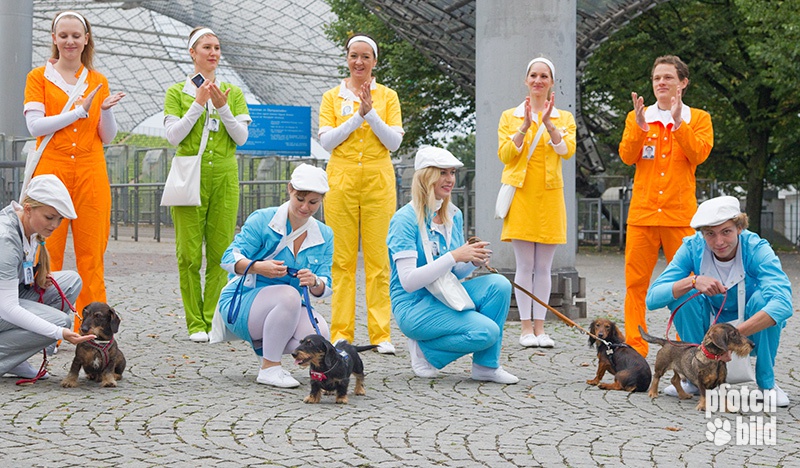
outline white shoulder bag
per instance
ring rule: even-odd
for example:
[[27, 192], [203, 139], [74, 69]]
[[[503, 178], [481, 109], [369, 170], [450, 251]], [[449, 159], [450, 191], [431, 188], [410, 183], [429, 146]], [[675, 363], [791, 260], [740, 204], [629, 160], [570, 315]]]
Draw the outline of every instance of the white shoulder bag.
[[201, 206], [200, 192], [201, 178], [201, 162], [209, 137], [209, 119], [210, 111], [206, 107], [206, 115], [198, 154], [194, 156], [174, 156], [165, 184], [160, 206]]
[[[475, 309], [475, 305], [464, 287], [456, 276], [450, 270], [443, 275], [425, 287], [426, 289], [440, 301], [449, 307], [455, 310], [460, 311], [471, 309]], [[430, 242], [425, 226], [419, 225], [424, 252], [428, 263], [432, 263], [433, 259], [431, 251]]]
[[[517, 188], [515, 186], [503, 183], [501, 186], [497, 197], [495, 211], [495, 219], [504, 219], [508, 212]], [[544, 124], [540, 123], [539, 128], [531, 145], [527, 157], [527, 161], [531, 158], [534, 151], [537, 146], [545, 128]]]
[[[219, 301], [213, 316], [211, 329], [208, 334], [209, 336], [209, 343], [229, 342], [239, 339], [226, 325], [226, 321], [219, 309]], [[307, 231], [314, 219], [310, 217], [305, 224], [292, 232], [288, 236], [284, 236], [272, 253], [262, 260], [271, 260], [286, 247], [291, 245], [300, 235]], [[246, 281], [242, 275], [236, 275], [225, 285], [224, 289], [238, 281]]]
[[[730, 384], [736, 384], [755, 381], [755, 375], [754, 368], [750, 355], [740, 356], [731, 352], [731, 361], [726, 363], [727, 371], [727, 375], [726, 382]], [[744, 321], [744, 313], [746, 298], [745, 280], [743, 278], [737, 285], [738, 319], [727, 323], [735, 327]], [[712, 313], [712, 324], [714, 318]]]
[[[44, 137], [40, 145], [33, 151], [27, 155], [25, 168], [22, 188], [20, 193], [19, 202], [22, 202], [25, 192], [45, 148], [55, 133], [50, 133]], [[74, 103], [82, 95], [85, 90], [83, 86], [88, 75], [88, 69], [84, 66], [82, 71], [72, 91], [69, 95], [66, 103], [62, 110], [61, 115], [71, 110]]]

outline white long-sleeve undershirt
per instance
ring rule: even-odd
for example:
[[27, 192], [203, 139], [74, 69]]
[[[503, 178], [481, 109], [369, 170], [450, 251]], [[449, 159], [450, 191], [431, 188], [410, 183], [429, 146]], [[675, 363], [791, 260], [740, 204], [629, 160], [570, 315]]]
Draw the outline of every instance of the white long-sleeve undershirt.
[[53, 339], [58, 340], [63, 339], [63, 329], [54, 324], [47, 321], [23, 308], [20, 304], [19, 299], [18, 285], [12, 281], [4, 282], [0, 286], [0, 319], [10, 323], [16, 326]]
[[319, 138], [321, 146], [326, 150], [331, 152], [351, 135], [366, 120], [370, 125], [371, 129], [385, 147], [390, 151], [396, 151], [402, 142], [403, 136], [403, 132], [397, 128], [387, 125], [380, 117], [375, 109], [371, 109], [363, 118], [358, 112], [338, 127], [328, 129], [319, 133]]
[[[88, 117], [88, 113], [81, 105], [71, 111], [53, 116], [45, 116], [44, 111], [37, 109], [29, 109], [25, 112], [26, 124], [29, 131], [32, 136], [37, 137], [54, 133], [66, 127], [80, 119]], [[101, 116], [98, 125], [98, 133], [102, 142], [106, 144], [112, 142], [117, 132], [117, 126], [113, 112], [111, 108], [101, 111]]]
[[[191, 131], [193, 127], [204, 111], [204, 107], [194, 101], [184, 116], [180, 117], [168, 114], [164, 116], [164, 124], [168, 141], [173, 145], [177, 146], [186, 138]], [[226, 105], [216, 110], [225, 126], [225, 130], [237, 145], [242, 145], [246, 142], [249, 135], [248, 124], [245, 122], [237, 120], [233, 115], [228, 104], [224, 104]]]
[[416, 267], [417, 257], [411, 257], [399, 258], [395, 260], [395, 264], [400, 282], [404, 290], [410, 293], [420, 289], [430, 284], [450, 270], [459, 278], [463, 278], [469, 275], [476, 267], [470, 263], [457, 263], [452, 255], [449, 251], [432, 262], [420, 267]]

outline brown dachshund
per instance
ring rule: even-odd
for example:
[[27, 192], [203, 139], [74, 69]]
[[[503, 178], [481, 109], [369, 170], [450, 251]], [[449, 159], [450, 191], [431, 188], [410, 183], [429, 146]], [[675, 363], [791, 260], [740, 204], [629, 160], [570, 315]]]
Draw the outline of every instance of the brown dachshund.
[[[607, 343], [601, 342], [590, 336], [588, 346], [597, 348], [598, 366], [597, 373], [594, 379], [587, 380], [586, 384], [595, 385], [604, 390], [624, 390], [630, 392], [643, 392], [647, 390], [651, 380], [651, 370], [645, 359], [634, 349], [625, 343], [625, 338], [614, 322], [603, 318], [597, 318], [591, 324], [589, 332]], [[609, 384], [599, 383], [607, 371], [615, 376], [614, 382]]]
[[642, 336], [647, 342], [663, 346], [657, 353], [653, 379], [648, 394], [653, 399], [658, 396], [658, 384], [661, 377], [671, 368], [674, 372], [671, 382], [675, 387], [680, 399], [689, 399], [693, 396], [685, 392], [680, 381], [682, 377], [697, 386], [700, 392], [700, 397], [696, 409], [704, 412], [706, 404], [706, 390], [716, 388], [726, 380], [727, 374], [726, 362], [720, 359], [729, 351], [741, 356], [749, 355], [755, 344], [739, 332], [737, 328], [727, 323], [717, 323], [710, 327], [699, 346], [680, 342], [676, 343], [649, 335], [639, 327]]
[[126, 365], [125, 357], [118, 347], [114, 335], [119, 329], [120, 319], [114, 309], [102, 302], [92, 302], [82, 310], [83, 321], [79, 330], [82, 335], [96, 334], [96, 339], [78, 344], [75, 351], [75, 355], [68, 376], [61, 381], [61, 386], [67, 388], [77, 387], [79, 371], [82, 367], [89, 380], [100, 381], [102, 387], [116, 387], [116, 381], [121, 379]]

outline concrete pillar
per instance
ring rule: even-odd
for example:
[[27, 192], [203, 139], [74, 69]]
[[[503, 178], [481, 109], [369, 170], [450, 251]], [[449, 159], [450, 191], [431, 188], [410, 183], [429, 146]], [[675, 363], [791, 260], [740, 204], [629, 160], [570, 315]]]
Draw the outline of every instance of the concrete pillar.
[[32, 26], [33, 0], [0, 0], [0, 41], [2, 45], [0, 49], [0, 62], [3, 70], [0, 74], [0, 91], [4, 104], [4, 110], [0, 114], [0, 132], [8, 136], [29, 137], [22, 112], [23, 106], [25, 82], [27, 74], [31, 69], [32, 55]]
[[[494, 219], [494, 205], [503, 167], [497, 156], [497, 128], [502, 111], [522, 103], [528, 90], [524, 83], [527, 63], [536, 56], [545, 55], [552, 60], [556, 69], [556, 107], [575, 113], [576, 67], [576, 0], [505, 0], [501, 2], [489, 0], [477, 0], [476, 23], [476, 232], [482, 239], [491, 241], [494, 253], [492, 264], [505, 273], [513, 273], [515, 266], [513, 251], [509, 243], [500, 242], [502, 221]], [[575, 294], [579, 283], [575, 263], [577, 246], [576, 225], [575, 157], [563, 163], [564, 190], [568, 220], [568, 243], [558, 247], [553, 266], [553, 293], [557, 293], [566, 284], [572, 283]], [[568, 276], [572, 281], [563, 281]]]

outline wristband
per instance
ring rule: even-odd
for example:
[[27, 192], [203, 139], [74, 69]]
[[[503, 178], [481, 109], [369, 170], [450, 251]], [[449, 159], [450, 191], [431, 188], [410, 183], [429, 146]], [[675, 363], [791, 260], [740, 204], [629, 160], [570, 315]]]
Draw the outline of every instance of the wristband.
[[520, 127], [519, 129], [518, 127], [517, 132], [520, 134], [524, 136], [525, 134], [526, 136], [526, 132], [523, 132]]
[[319, 277], [315, 275], [315, 279], [314, 286], [312, 287], [316, 288], [320, 286], [320, 282]]
[[694, 275], [692, 278], [692, 287], [695, 288], [697, 277], [698, 279], [698, 275]]

